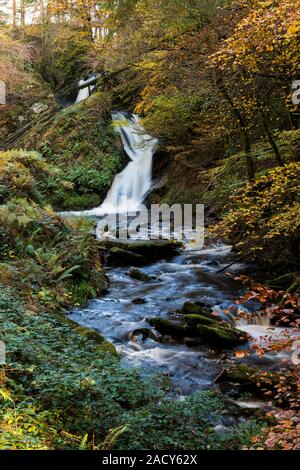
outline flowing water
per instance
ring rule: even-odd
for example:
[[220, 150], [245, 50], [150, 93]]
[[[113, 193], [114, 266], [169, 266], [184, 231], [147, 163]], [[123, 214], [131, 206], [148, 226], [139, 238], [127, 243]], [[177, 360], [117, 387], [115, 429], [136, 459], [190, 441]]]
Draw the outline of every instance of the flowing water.
[[138, 116], [123, 112], [113, 112], [112, 117], [116, 129], [119, 133], [121, 137], [125, 151], [130, 159], [130, 161], [123, 171], [116, 176], [104, 202], [100, 207], [82, 213], [91, 216], [101, 216], [105, 214], [111, 214], [133, 212], [138, 210], [143, 202], [146, 195], [151, 190], [152, 180], [152, 161], [154, 150], [157, 144], [157, 140], [146, 134], [145, 130], [139, 123]]
[[[91, 301], [86, 308], [77, 309], [71, 312], [70, 317], [81, 325], [98, 330], [109, 340], [113, 342], [121, 356], [122, 364], [126, 367], [140, 367], [144, 374], [165, 374], [172, 379], [173, 393], [180, 396], [211, 387], [220, 369], [220, 357], [205, 347], [190, 347], [170, 341], [157, 341], [156, 334], [147, 322], [147, 318], [158, 316], [171, 319], [177, 316], [176, 311], [181, 308], [185, 301], [203, 301], [213, 306], [215, 311], [225, 318], [224, 311], [231, 307], [231, 321], [236, 316], [238, 308], [234, 301], [240, 294], [240, 284], [219, 271], [227, 265], [230, 247], [221, 245], [208, 248], [189, 250], [188, 246], [176, 257], [170, 260], [163, 260], [143, 269], [151, 277], [151, 281], [143, 282], [130, 278], [126, 268], [108, 268], [107, 272], [110, 279], [110, 293], [104, 297]], [[113, 213], [138, 210], [151, 186], [152, 157], [157, 141], [146, 134], [138, 122], [138, 117], [127, 113], [115, 112], [113, 118], [130, 161], [126, 168], [116, 177], [104, 202], [99, 208], [76, 214], [101, 217], [105, 213]], [[276, 328], [271, 329], [268, 320], [259, 321], [239, 321], [238, 327], [250, 333], [257, 342], [268, 336], [284, 334], [284, 329]], [[269, 360], [272, 364], [274, 358], [266, 357], [263, 362]], [[234, 271], [238, 271], [238, 265], [230, 267]], [[250, 345], [244, 347], [249, 350]]]
[[94, 81], [97, 77], [97, 75], [92, 75], [85, 79], [79, 80], [78, 85], [78, 86], [82, 86], [86, 85], [86, 86], [80, 89], [77, 96], [76, 101], [76, 103], [78, 103], [88, 98], [93, 90], [95, 89], [95, 85], [90, 85], [90, 83]]
[[[144, 373], [163, 373], [171, 377], [178, 393], [185, 394], [210, 387], [219, 370], [218, 360], [208, 349], [196, 347], [190, 348], [184, 345], [158, 342], [151, 338], [143, 339], [143, 335], [131, 336], [135, 330], [151, 329], [146, 320], [149, 317], [159, 316], [172, 319], [176, 314], [176, 310], [182, 307], [184, 302], [200, 300], [214, 304], [219, 312], [233, 303], [238, 287], [235, 282], [228, 282], [224, 275], [217, 275], [216, 271], [226, 265], [226, 261], [229, 251], [228, 247], [221, 246], [210, 249], [190, 252], [186, 251], [173, 259], [161, 261], [147, 267], [143, 270], [154, 279], [145, 283], [128, 277], [126, 268], [116, 268], [108, 269], [108, 275], [110, 279], [110, 291], [108, 295], [100, 299], [93, 300], [86, 308], [74, 310], [71, 314], [71, 318], [80, 324], [101, 331], [104, 336], [115, 344], [120, 354], [123, 365], [129, 367], [142, 367]], [[146, 303], [139, 305], [134, 303], [136, 299], [142, 300]]]

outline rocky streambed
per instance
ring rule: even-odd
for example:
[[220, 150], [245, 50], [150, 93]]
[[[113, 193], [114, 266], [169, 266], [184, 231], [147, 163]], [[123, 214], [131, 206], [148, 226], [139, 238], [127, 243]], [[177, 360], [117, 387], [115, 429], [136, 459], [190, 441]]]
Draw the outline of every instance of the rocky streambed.
[[[268, 335], [269, 324], [262, 326], [250, 321], [236, 323], [235, 318], [240, 307], [235, 302], [242, 292], [242, 287], [234, 278], [224, 274], [223, 269], [232, 262], [230, 246], [216, 245], [201, 250], [182, 248], [180, 244], [169, 242], [151, 242], [123, 243], [107, 240], [99, 242], [102, 246], [110, 283], [110, 291], [106, 296], [91, 301], [85, 308], [75, 309], [70, 314], [70, 318], [85, 327], [97, 331], [114, 344], [123, 366], [139, 368], [143, 375], [163, 374], [170, 379], [170, 394], [178, 396], [184, 396], [200, 390], [212, 388], [219, 382], [224, 389], [231, 389], [232, 395], [237, 397], [251, 389], [249, 376], [253, 373], [252, 366], [257, 365], [270, 372], [277, 369], [276, 358], [272, 357], [259, 358], [253, 354], [239, 360], [235, 359], [236, 351], [251, 350], [252, 334], [257, 333], [255, 327], [262, 334]], [[242, 267], [234, 263], [229, 269], [233, 273], [238, 272]], [[280, 333], [279, 329], [272, 328], [273, 334]], [[231, 367], [234, 357], [234, 371]], [[230, 317], [226, 312], [230, 309]]]

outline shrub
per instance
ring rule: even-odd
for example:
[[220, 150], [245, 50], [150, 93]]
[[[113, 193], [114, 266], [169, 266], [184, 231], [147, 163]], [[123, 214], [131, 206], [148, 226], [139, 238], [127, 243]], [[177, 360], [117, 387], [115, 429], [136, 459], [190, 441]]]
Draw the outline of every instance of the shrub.
[[233, 196], [231, 209], [222, 222], [218, 225], [216, 230], [219, 234], [233, 242], [239, 253], [249, 259], [262, 264], [266, 267], [274, 267], [283, 268], [287, 266], [297, 265], [299, 260], [300, 224], [300, 206], [299, 193], [300, 185], [299, 176], [300, 163], [291, 163], [282, 167], [271, 170], [264, 176], [256, 180], [253, 186], [249, 185], [239, 193]]

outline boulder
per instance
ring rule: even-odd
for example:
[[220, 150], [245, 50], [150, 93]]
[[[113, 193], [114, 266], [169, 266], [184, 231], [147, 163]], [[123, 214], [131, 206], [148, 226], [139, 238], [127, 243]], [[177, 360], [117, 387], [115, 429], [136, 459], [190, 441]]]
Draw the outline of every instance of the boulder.
[[209, 344], [217, 349], [230, 348], [243, 344], [247, 342], [249, 338], [248, 334], [230, 326], [231, 325], [226, 326], [222, 325], [210, 326], [201, 324], [197, 325], [197, 334], [205, 343]]
[[138, 280], [144, 282], [148, 282], [152, 280], [152, 279], [149, 275], [138, 269], [131, 269], [128, 273], [129, 276], [133, 279]]
[[[280, 382], [279, 374], [276, 372], [263, 371], [259, 368], [246, 365], [233, 364], [227, 366], [219, 376], [217, 381], [223, 391], [234, 391], [235, 394], [250, 393], [256, 396], [266, 398], [265, 392], [270, 391], [274, 392], [276, 389], [276, 385]], [[260, 386], [256, 385], [260, 383]]]
[[184, 315], [189, 315], [193, 314], [194, 315], [198, 315], [214, 320], [218, 319], [218, 317], [217, 316], [213, 314], [213, 310], [210, 307], [203, 303], [198, 303], [186, 302], [183, 306], [179, 313], [180, 313]]
[[131, 251], [125, 250], [121, 248], [116, 247], [112, 247], [109, 252], [108, 263], [111, 266], [139, 266], [143, 265], [147, 263], [147, 260], [141, 255], [135, 253]]
[[181, 247], [183, 243], [166, 240], [129, 240], [124, 242], [116, 240], [101, 240], [101, 245], [110, 251], [110, 252], [116, 248], [141, 256], [144, 258], [143, 264], [151, 263], [159, 259], [175, 256], [178, 252]]
[[147, 301], [145, 299], [141, 298], [136, 298], [132, 300], [132, 303], [136, 305], [142, 305], [147, 303]]
[[149, 329], [145, 328], [141, 328], [134, 331], [130, 334], [130, 337], [132, 341], [135, 341], [138, 336], [142, 336], [142, 339], [143, 343], [146, 339], [150, 338], [151, 339], [156, 339], [156, 338], [153, 332]]
[[146, 321], [157, 330], [157, 331], [163, 335], [168, 335], [172, 337], [173, 338], [184, 338], [185, 336], [189, 336], [189, 330], [186, 326], [181, 324], [182, 323], [176, 323], [159, 317], [156, 317], [152, 318], [147, 318]]
[[192, 328], [196, 328], [199, 324], [211, 326], [216, 324], [219, 320], [215, 318], [216, 319], [214, 319], [200, 315], [192, 314], [188, 314], [187, 316], [186, 314], [184, 320], [187, 325]]

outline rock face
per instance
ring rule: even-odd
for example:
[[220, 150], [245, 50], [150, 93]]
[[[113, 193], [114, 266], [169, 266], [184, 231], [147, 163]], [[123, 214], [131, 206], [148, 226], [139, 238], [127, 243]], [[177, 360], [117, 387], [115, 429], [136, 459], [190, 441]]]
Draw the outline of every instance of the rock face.
[[249, 336], [244, 332], [233, 327], [230, 323], [226, 322], [214, 315], [208, 306], [186, 302], [180, 312], [181, 316], [176, 321], [172, 321], [159, 317], [147, 319], [148, 323], [163, 335], [167, 335], [177, 339], [182, 339], [186, 342], [187, 338], [192, 340], [198, 344], [206, 344], [216, 349], [229, 349], [244, 344], [249, 340]]
[[36, 114], [39, 114], [46, 111], [48, 108], [48, 104], [40, 102], [37, 102], [32, 105], [30, 109]]

